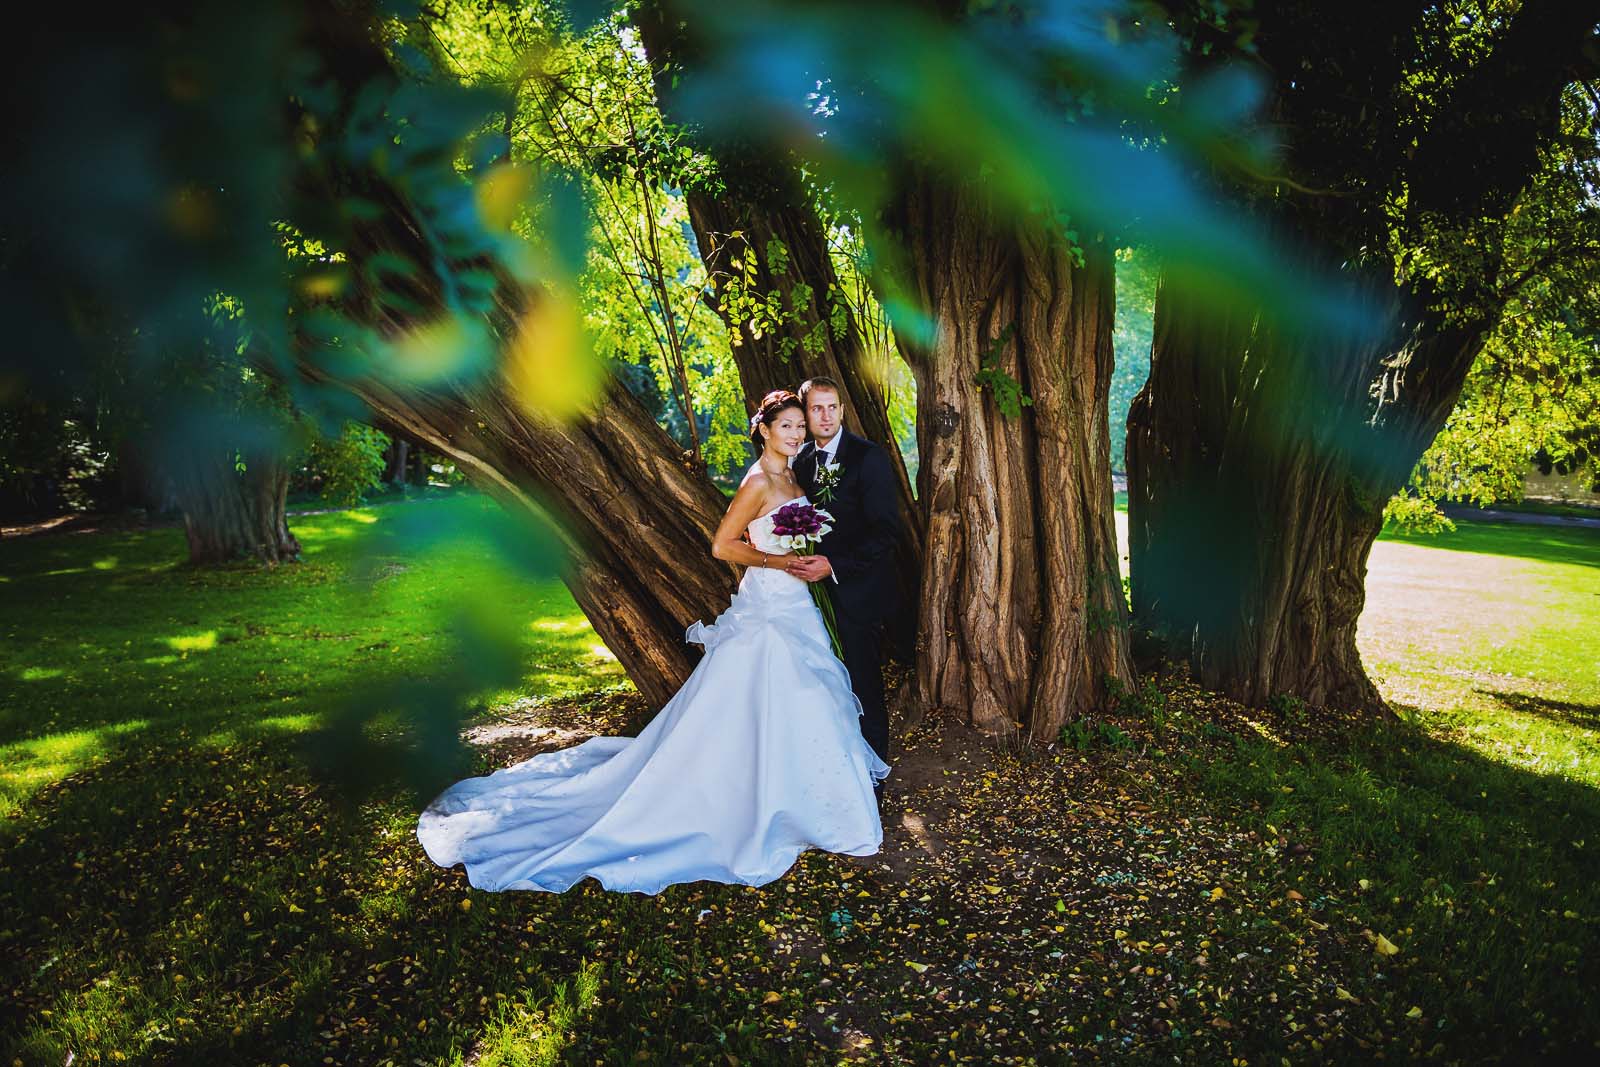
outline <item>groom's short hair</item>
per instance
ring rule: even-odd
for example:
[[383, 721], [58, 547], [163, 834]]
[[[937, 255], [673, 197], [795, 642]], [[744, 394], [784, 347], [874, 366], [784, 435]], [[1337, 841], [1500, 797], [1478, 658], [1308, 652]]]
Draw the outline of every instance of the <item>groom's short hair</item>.
[[804, 381], [797, 390], [797, 394], [803, 406], [807, 405], [809, 394], [815, 389], [823, 389], [833, 392], [836, 397], [842, 397], [843, 393], [839, 385], [830, 377], [819, 375]]

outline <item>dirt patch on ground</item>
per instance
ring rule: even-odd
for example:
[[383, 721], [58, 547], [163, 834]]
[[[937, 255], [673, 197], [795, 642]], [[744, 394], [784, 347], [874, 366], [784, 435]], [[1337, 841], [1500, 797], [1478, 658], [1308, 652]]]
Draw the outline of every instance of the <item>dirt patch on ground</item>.
[[122, 512], [106, 514], [73, 513], [0, 526], [0, 538], [107, 532], [120, 532], [178, 525], [176, 521], [152, 522], [140, 512]]

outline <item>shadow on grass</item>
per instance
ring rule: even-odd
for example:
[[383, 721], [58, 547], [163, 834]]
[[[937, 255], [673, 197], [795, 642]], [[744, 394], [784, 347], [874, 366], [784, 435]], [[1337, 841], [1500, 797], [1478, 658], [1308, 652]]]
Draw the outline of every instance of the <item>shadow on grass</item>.
[[1575, 725], [1587, 730], [1600, 732], [1600, 705], [1586, 704], [1558, 700], [1521, 693], [1492, 690], [1477, 688], [1475, 692], [1489, 697], [1507, 708], [1552, 722]]
[[[415, 806], [396, 794], [354, 807], [339, 802], [296, 761], [260, 742], [209, 755], [170, 747], [107, 764], [43, 791], [0, 860], [0, 982], [9, 995], [0, 1011], [0, 1051], [33, 1064], [107, 1058], [115, 1049], [138, 1061], [170, 1063], [460, 1061], [483, 1035], [503, 1034], [509, 1016], [532, 1034], [544, 1002], [569, 1031], [559, 1043], [540, 1037], [551, 1061], [630, 1062], [638, 1051], [686, 1049], [684, 1062], [727, 1053], [749, 1063], [793, 1060], [757, 1041], [760, 992], [740, 995], [692, 976], [711, 974], [760, 935], [758, 914], [726, 914], [744, 887], [675, 887], [658, 898], [608, 894], [589, 882], [561, 895], [470, 891], [460, 870], [441, 871], [426, 860], [414, 838]], [[577, 1007], [561, 1000], [557, 989], [587, 975], [600, 994]], [[696, 925], [705, 907], [716, 908], [723, 922]]]
[[[1326, 898], [1344, 902], [1356, 922], [1401, 944], [1398, 956], [1371, 955], [1370, 970], [1384, 980], [1369, 987], [1374, 1034], [1402, 1018], [1414, 1003], [1442, 1013], [1422, 1052], [1470, 1061], [1511, 1061], [1542, 1052], [1552, 1055], [1592, 1054], [1600, 1044], [1600, 1023], [1593, 1010], [1592, 993], [1600, 981], [1600, 792], [1583, 782], [1521, 770], [1406, 722], [1353, 724], [1344, 734], [1318, 741], [1281, 745], [1235, 725], [1232, 746], [1187, 756], [1192, 782], [1206, 800], [1236, 807], [1248, 823], [1277, 829], [1285, 846], [1306, 847]], [[1546, 700], [1545, 715], [1580, 723], [1596, 709]], [[1417, 709], [1399, 708], [1413, 719]]]
[[1520, 524], [1467, 521], [1458, 521], [1456, 530], [1436, 534], [1410, 533], [1388, 526], [1382, 533], [1383, 540], [1431, 548], [1530, 559], [1543, 562], [1595, 567], [1600, 567], [1600, 530], [1580, 528], [1568, 529]]

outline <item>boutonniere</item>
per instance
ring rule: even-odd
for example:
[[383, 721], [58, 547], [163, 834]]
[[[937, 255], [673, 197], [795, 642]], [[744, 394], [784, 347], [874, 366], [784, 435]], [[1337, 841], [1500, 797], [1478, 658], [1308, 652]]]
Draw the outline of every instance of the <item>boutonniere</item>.
[[831, 503], [834, 499], [835, 492], [838, 487], [842, 471], [842, 466], [819, 463], [813, 479], [814, 490], [817, 500], [822, 503]]

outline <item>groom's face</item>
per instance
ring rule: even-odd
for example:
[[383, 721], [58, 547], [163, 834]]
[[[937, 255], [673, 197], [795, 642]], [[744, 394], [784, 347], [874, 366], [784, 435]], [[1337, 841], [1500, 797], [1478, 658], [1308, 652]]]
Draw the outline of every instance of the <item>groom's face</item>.
[[807, 392], [806, 407], [806, 416], [808, 427], [813, 437], [820, 442], [830, 441], [839, 432], [841, 415], [840, 402], [837, 393], [832, 390], [818, 387]]

